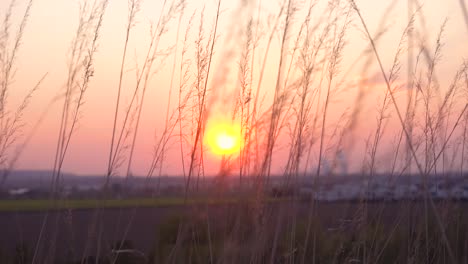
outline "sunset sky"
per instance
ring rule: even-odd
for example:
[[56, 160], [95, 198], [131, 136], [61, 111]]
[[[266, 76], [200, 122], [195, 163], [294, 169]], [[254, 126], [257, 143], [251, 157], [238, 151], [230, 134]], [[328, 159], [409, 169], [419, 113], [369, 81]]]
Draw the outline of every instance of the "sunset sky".
[[[44, 112], [45, 116], [23, 152], [15, 168], [50, 170], [53, 166], [61, 115], [62, 100], [54, 101], [54, 97], [62, 93], [67, 79], [67, 60], [70, 54], [70, 47], [78, 21], [79, 0], [35, 0], [33, 4], [15, 66], [15, 75], [8, 97], [7, 108], [14, 111], [28, 91], [46, 74], [46, 78], [32, 98], [24, 116], [25, 125], [18, 144], [33, 132], [33, 128]], [[107, 167], [115, 104], [127, 19], [127, 0], [110, 0], [105, 14], [94, 65], [94, 76], [87, 91], [77, 129], [72, 138], [63, 169], [67, 172], [82, 174], [105, 174]], [[204, 9], [205, 34], [209, 34], [213, 24], [217, 0], [190, 0], [181, 21], [179, 43], [175, 43], [178, 17], [172, 19], [160, 43], [161, 51], [170, 50], [170, 54], [162, 61], [157, 61], [153, 69], [158, 71], [152, 77], [147, 93], [136, 144], [132, 173], [136, 175], [146, 175], [156, 139], [161, 136], [164, 124], [173, 64], [176, 58], [175, 87], [171, 99], [171, 112], [175, 111], [180, 70], [180, 56], [187, 25], [193, 15], [189, 44], [193, 46], [198, 29], [200, 13]], [[243, 46], [242, 30], [252, 13], [256, 16], [259, 2], [246, 0], [230, 1], [221, 1], [218, 35], [209, 86], [212, 90], [209, 98], [210, 116], [230, 120], [235, 96], [240, 55], [239, 51]], [[468, 58], [468, 27], [464, 21], [459, 0], [435, 1], [431, 0], [421, 1], [420, 15], [416, 19], [416, 27], [421, 36], [415, 37], [413, 55], [419, 51], [418, 47], [422, 42], [433, 53], [438, 32], [445, 19], [447, 23], [443, 37], [443, 48], [436, 72], [442, 91], [446, 90], [463, 60]], [[329, 124], [337, 123], [344, 111], [355, 103], [363, 60], [359, 60], [368, 43], [361, 24], [353, 12], [340, 67], [340, 80], [346, 73], [344, 89], [331, 102]], [[397, 1], [394, 7], [387, 9], [390, 1], [356, 0], [371, 33], [376, 33], [382, 16], [389, 16], [385, 23], [386, 33], [377, 43], [377, 48], [383, 60], [384, 67], [389, 71], [402, 33], [408, 21], [407, 1]], [[150, 38], [150, 25], [155, 24], [161, 12], [163, 1], [144, 0], [130, 38], [123, 85], [122, 110], [128, 104], [134, 87], [136, 68], [141, 67]], [[363, 103], [354, 141], [363, 146], [375, 124], [378, 103], [386, 89], [374, 58], [368, 74], [367, 95]], [[273, 41], [260, 94], [261, 112], [267, 112], [273, 96], [279, 57], [280, 35], [276, 35]], [[181, 174], [178, 139], [170, 142], [162, 173], [170, 175]], [[268, 1], [262, 0], [260, 12], [260, 26], [267, 32], [273, 21], [273, 16], [277, 14], [282, 1]], [[289, 142], [286, 134], [279, 137], [273, 170], [280, 173], [284, 165], [281, 158]], [[28, 1], [18, 0], [13, 10], [12, 29], [15, 33]], [[217, 173], [221, 157], [207, 152], [206, 165], [207, 174]], [[308, 5], [307, 1], [297, 1], [301, 7], [292, 22], [296, 32], [302, 22]], [[392, 117], [387, 129], [389, 134], [383, 146], [389, 146], [400, 124]], [[259, 43], [256, 65], [260, 64], [268, 36], [266, 32]], [[398, 83], [406, 84], [406, 52], [402, 59], [402, 67]], [[356, 147], [353, 157], [349, 157], [349, 162], [362, 162], [362, 147]], [[318, 7], [311, 19], [319, 19], [326, 2], [318, 1]], [[10, 1], [2, 0], [0, 4], [0, 14], [3, 19]], [[404, 102], [406, 94], [402, 93], [397, 97]], [[385, 159], [386, 147], [383, 147], [381, 158]], [[193, 58], [194, 51], [189, 50], [188, 55]], [[290, 48], [295, 36], [291, 35]], [[222, 83], [221, 87], [215, 87], [217, 83]]]

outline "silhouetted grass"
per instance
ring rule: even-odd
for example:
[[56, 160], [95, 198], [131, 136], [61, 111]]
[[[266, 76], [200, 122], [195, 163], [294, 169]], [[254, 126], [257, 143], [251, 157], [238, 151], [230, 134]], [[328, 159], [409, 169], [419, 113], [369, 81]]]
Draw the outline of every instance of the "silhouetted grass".
[[[423, 7], [411, 0], [407, 4], [408, 19], [392, 56], [379, 51], [380, 40], [386, 35], [396, 0], [388, 5], [372, 35], [366, 13], [354, 0], [309, 1], [285, 0], [274, 6], [269, 3], [241, 1], [234, 13], [243, 21], [230, 21], [225, 12], [226, 2], [219, 0], [196, 9], [187, 17], [192, 1], [163, 0], [150, 28], [148, 42], [142, 48], [143, 58], [135, 58], [135, 75], [132, 79], [127, 73], [128, 56], [143, 1], [129, 0], [118, 70], [114, 90], [108, 92], [117, 95], [111, 116], [110, 145], [101, 194], [98, 199], [69, 200], [60, 193], [63, 166], [67, 159], [93, 77], [100, 70], [94, 68], [107, 8], [111, 1], [82, 1], [76, 32], [71, 43], [63, 93], [58, 99], [62, 102], [49, 200], [0, 200], [0, 212], [45, 211], [36, 245], [18, 246], [15, 257], [0, 258], [5, 263], [55, 263], [61, 216], [49, 217], [51, 211], [68, 209], [93, 209], [83, 252], [73, 252], [79, 263], [118, 263], [131, 262], [127, 250], [136, 250], [127, 238], [136, 214], [141, 207], [181, 206], [181, 213], [160, 226], [154, 249], [144, 261], [155, 263], [467, 263], [468, 243], [466, 217], [451, 197], [435, 202], [430, 192], [429, 178], [434, 175], [464, 175], [468, 118], [468, 63], [462, 60], [448, 87], [442, 87], [438, 73], [444, 50], [444, 32], [451, 25], [444, 21], [437, 32], [427, 32]], [[4, 170], [0, 184], [1, 189], [22, 150], [13, 150], [22, 134], [24, 113], [43, 79], [39, 81], [16, 108], [8, 105], [8, 97], [14, 78], [17, 57], [33, 1], [28, 1], [15, 35], [12, 28], [15, 1], [11, 1], [0, 25], [0, 169]], [[166, 104], [157, 110], [164, 122], [157, 125], [151, 158], [145, 171], [146, 183], [154, 176], [162, 177], [166, 165], [179, 166], [184, 177], [183, 196], [175, 198], [160, 196], [160, 182], [152, 199], [111, 199], [109, 187], [113, 177], [120, 175], [128, 179], [132, 176], [143, 113], [161, 99], [155, 100], [148, 95], [153, 88]], [[204, 139], [207, 122], [218, 111], [240, 127], [241, 147], [238, 154], [221, 156], [220, 169], [209, 185], [206, 180], [206, 143]], [[362, 195], [352, 202], [335, 205], [347, 213], [346, 219], [331, 228], [322, 210], [324, 205], [317, 200], [322, 189], [326, 188], [331, 175], [347, 174], [350, 166], [364, 177]], [[391, 185], [403, 174], [421, 178], [422, 202], [372, 203], [365, 196], [382, 173], [389, 175], [384, 181]], [[103, 216], [105, 208], [120, 208], [109, 256], [103, 253], [110, 246], [104, 235], [107, 231]], [[168, 87], [162, 87], [161, 70], [170, 59]], [[281, 178], [278, 188], [286, 193], [272, 191], [273, 165]], [[229, 178], [238, 178], [238, 193], [227, 194]], [[349, 50], [349, 43], [365, 40], [361, 52]], [[70, 210], [66, 222], [73, 238], [73, 214]], [[306, 197], [298, 195], [302, 183], [312, 190]], [[377, 94], [368, 88], [383, 87], [377, 100], [368, 98]], [[436, 34], [435, 43], [427, 43], [422, 36]], [[466, 6], [460, 1], [462, 17], [466, 20]], [[179, 158], [172, 161], [167, 157], [175, 150]], [[382, 58], [393, 56], [388, 66]], [[220, 98], [225, 90], [230, 99]], [[364, 122], [365, 132], [357, 129]], [[129, 213], [129, 220], [124, 220], [123, 213]], [[215, 211], [211, 205], [223, 205]], [[377, 85], [372, 78], [381, 78]], [[47, 230], [50, 221], [54, 229]], [[360, 75], [357, 81], [351, 74]], [[400, 76], [403, 68], [407, 76]]]

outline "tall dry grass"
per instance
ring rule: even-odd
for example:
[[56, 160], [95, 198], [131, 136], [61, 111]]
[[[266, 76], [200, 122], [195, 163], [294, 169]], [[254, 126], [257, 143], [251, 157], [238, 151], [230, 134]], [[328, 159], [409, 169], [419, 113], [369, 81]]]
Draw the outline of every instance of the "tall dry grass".
[[[438, 71], [439, 63], [443, 60], [444, 34], [449, 22], [443, 22], [434, 43], [417, 42], [417, 37], [428, 33], [424, 26], [424, 8], [415, 1], [408, 1], [408, 19], [388, 66], [378, 46], [389, 30], [387, 26], [397, 1], [390, 2], [379, 22], [376, 33], [372, 34], [364, 11], [354, 0], [310, 1], [284, 0], [274, 12], [264, 3], [241, 3], [240, 12], [246, 12], [247, 20], [238, 24], [224, 16], [225, 2], [218, 0], [210, 12], [208, 5], [188, 15], [190, 0], [164, 0], [150, 32], [149, 42], [133, 79], [127, 75], [128, 54], [143, 1], [129, 0], [126, 27], [121, 49], [113, 107], [108, 158], [102, 192], [89, 227], [84, 252], [74, 252], [72, 257], [88, 264], [90, 254], [111, 263], [119, 263], [119, 253], [111, 258], [102, 254], [109, 246], [105, 237], [104, 206], [114, 177], [125, 176], [125, 189], [132, 177], [145, 106], [154, 102], [148, 94], [153, 89], [166, 99], [161, 111], [163, 119], [145, 175], [148, 186], [154, 176], [160, 177], [153, 196], [159, 197], [164, 168], [170, 162], [179, 162], [184, 179], [182, 211], [187, 215], [174, 222], [172, 238], [158, 242], [152, 258], [153, 263], [457, 263], [467, 263], [467, 227], [459, 207], [448, 198], [441, 202], [435, 202], [430, 192], [430, 177], [441, 175], [448, 178], [454, 172], [464, 178], [466, 161], [468, 68], [466, 61], [462, 61], [448, 87], [443, 87]], [[65, 198], [61, 194], [63, 168], [77, 126], [82, 118], [82, 110], [93, 75], [100, 72], [94, 67], [106, 11], [110, 1], [83, 2], [67, 65], [67, 81], [63, 89], [61, 116], [53, 169], [50, 200], [56, 205]], [[0, 166], [4, 171], [0, 186], [4, 184], [19, 155], [8, 155], [23, 131], [23, 114], [42, 80], [37, 83], [16, 109], [11, 111], [7, 103], [17, 56], [32, 5], [29, 1], [16, 33], [12, 37], [11, 18], [15, 1], [11, 1], [2, 23], [0, 41]], [[218, 174], [209, 179], [206, 171], [207, 149], [205, 137], [208, 121], [218, 109], [216, 103], [221, 90], [231, 85], [235, 86], [227, 118], [240, 125], [241, 145], [237, 154], [222, 157]], [[333, 182], [337, 175], [348, 173], [348, 167], [356, 167], [363, 195], [353, 203], [344, 203], [341, 222], [336, 226], [337, 232], [330, 231], [324, 219], [324, 204], [318, 201], [323, 190]], [[384, 203], [375, 204], [367, 198], [378, 181], [393, 184], [409, 173], [421, 179], [423, 202], [404, 201], [398, 204]], [[60, 218], [47, 211], [31, 259], [32, 263], [56, 263]], [[123, 216], [126, 212], [121, 208], [113, 236], [116, 251], [124, 249], [139, 206], [130, 210], [128, 221]], [[236, 47], [223, 46], [224, 22], [240, 31]], [[359, 31], [366, 46], [356, 59], [348, 47], [355, 39], [350, 35]], [[205, 197], [222, 201], [235, 197], [235, 202], [220, 206], [190, 204], [191, 199]], [[357, 132], [364, 115], [367, 120], [375, 120], [366, 140], [361, 140]], [[170, 60], [168, 89], [155, 85], [154, 79], [163, 79], [161, 67]], [[373, 85], [385, 87], [377, 102], [368, 100]], [[215, 66], [219, 60], [232, 64], [233, 74], [223, 72]], [[358, 166], [355, 159], [346, 157], [363, 148]], [[362, 79], [357, 81], [350, 77], [360, 65]], [[370, 80], [373, 70], [382, 81], [375, 85]], [[272, 192], [272, 187], [291, 192], [286, 196]], [[299, 191], [305, 185], [312, 190], [304, 198]], [[343, 97], [352, 104], [344, 108], [338, 107]], [[173, 161], [168, 157], [175, 151], [180, 159]], [[277, 170], [275, 164], [282, 158], [284, 166]], [[69, 212], [69, 226], [72, 231], [73, 212]], [[128, 105], [123, 105], [125, 92], [129, 94]], [[461, 0], [462, 13], [466, 20], [466, 8]], [[398, 213], [388, 220], [389, 209]], [[234, 81], [219, 76], [234, 75]], [[228, 184], [233, 184], [237, 193], [230, 191]], [[165, 40], [175, 44], [166, 49]], [[406, 70], [406, 79], [400, 72]], [[388, 129], [396, 124], [398, 129]]]

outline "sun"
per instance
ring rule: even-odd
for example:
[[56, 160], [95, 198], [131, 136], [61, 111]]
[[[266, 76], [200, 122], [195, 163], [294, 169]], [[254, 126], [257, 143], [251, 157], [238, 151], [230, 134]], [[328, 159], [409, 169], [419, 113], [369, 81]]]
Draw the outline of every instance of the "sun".
[[220, 133], [216, 138], [216, 144], [220, 149], [224, 151], [228, 151], [234, 148], [236, 144], [235, 139], [236, 141], [235, 137], [232, 136], [224, 133]]
[[205, 141], [209, 147], [212, 153], [219, 155], [231, 155], [239, 152], [240, 146], [240, 129], [238, 125], [227, 122], [219, 121], [213, 121], [208, 124], [205, 136]]

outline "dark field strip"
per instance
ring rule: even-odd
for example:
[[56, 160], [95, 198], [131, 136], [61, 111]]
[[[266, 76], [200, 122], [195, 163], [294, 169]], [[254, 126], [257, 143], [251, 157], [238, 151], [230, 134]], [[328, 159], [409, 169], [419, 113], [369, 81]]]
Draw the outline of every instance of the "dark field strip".
[[[0, 201], [0, 227], [0, 263], [10, 263], [2, 262], [1, 255], [11, 259], [19, 246], [25, 246], [31, 253], [36, 246], [41, 229], [44, 229], [43, 245], [41, 249], [41, 258], [51, 254], [47, 249], [54, 248], [57, 259], [80, 259], [88, 243], [93, 254], [99, 249], [102, 255], [109, 254], [110, 247], [125, 238], [132, 243], [134, 247], [148, 256], [157, 249], [171, 248], [177, 234], [179, 220], [192, 225], [194, 229], [201, 232], [209, 220], [215, 245], [221, 245], [225, 235], [230, 233], [237, 216], [242, 216], [241, 228], [250, 235], [252, 224], [250, 220], [255, 206], [247, 202], [243, 205], [235, 204], [234, 200], [224, 199], [212, 200], [209, 206], [204, 206], [210, 202], [207, 198], [188, 201], [194, 206], [184, 206], [183, 198], [167, 198], [99, 201], [107, 208], [100, 214], [101, 230], [101, 240], [104, 246], [98, 248], [95, 232], [91, 232], [95, 225], [95, 211], [91, 208], [97, 205], [98, 200], [77, 200], [61, 201], [62, 210], [51, 210], [47, 221], [44, 226], [45, 209], [51, 202], [42, 200], [18, 200]], [[324, 252], [336, 252], [341, 249], [341, 243], [354, 243], [354, 238], [369, 234], [381, 242], [391, 238], [385, 258], [393, 260], [400, 255], [412, 240], [410, 230], [424, 231], [424, 203], [420, 201], [411, 202], [373, 202], [367, 204], [368, 214], [368, 222], [364, 225], [360, 224], [360, 216], [362, 212], [362, 203], [352, 202], [317, 203], [315, 209], [317, 213], [313, 221], [317, 234], [317, 238]], [[448, 239], [458, 251], [457, 256], [464, 257], [468, 249], [466, 242], [468, 215], [468, 202], [436, 202], [437, 209], [447, 229]], [[287, 222], [293, 215], [297, 216], [297, 233], [299, 241], [303, 238], [309, 210], [309, 203], [299, 203], [293, 212], [289, 203], [273, 202], [263, 209], [265, 220], [269, 227], [277, 223], [277, 216], [282, 212]], [[432, 224], [429, 232], [431, 244], [436, 248], [443, 249], [443, 244], [436, 227]], [[387, 263], [406, 263], [400, 261], [386, 262]], [[206, 240], [203, 242], [203, 248], [207, 247]], [[132, 209], [136, 206], [140, 206], [137, 211]]]
[[55, 201], [49, 200], [0, 200], [0, 212], [26, 212], [50, 210], [79, 209], [110, 208], [121, 208], [144, 207], [156, 207], [177, 206], [181, 206], [189, 204], [220, 204], [231, 203], [239, 201], [238, 199], [228, 199], [218, 200], [205, 198], [195, 199], [191, 199], [185, 202], [183, 198], [175, 197], [169, 198], [155, 198], [133, 199], [114, 199], [104, 200], [90, 199], [68, 200], [59, 200]]
[[[33, 212], [49, 210], [65, 210], [72, 209], [76, 210], [85, 209], [106, 208], [110, 209], [117, 208], [152, 207], [166, 207], [175, 206], [198, 205], [213, 205], [234, 204], [238, 203], [243, 204], [248, 204], [254, 201], [248, 198], [206, 198], [191, 198], [185, 202], [183, 197], [156, 197], [158, 198], [108, 199], [104, 200], [94, 199], [73, 199], [69, 200], [65, 199], [59, 200], [35, 199], [0, 200], [0, 212]], [[385, 205], [400, 204], [404, 204], [404, 201], [392, 201], [388, 202], [374, 201], [367, 201], [367, 204]], [[349, 204], [347, 205], [359, 204], [359, 201], [353, 201], [342, 202], [318, 202], [318, 204], [326, 204], [336, 205]], [[270, 203], [286, 202], [291, 201], [287, 198], [270, 198], [265, 198], [265, 202]], [[462, 206], [468, 206], [468, 201], [459, 201], [452, 203], [448, 201], [436, 201], [437, 204], [452, 204]], [[303, 206], [310, 203], [302, 201], [301, 203]], [[422, 201], [412, 201], [417, 204]]]

